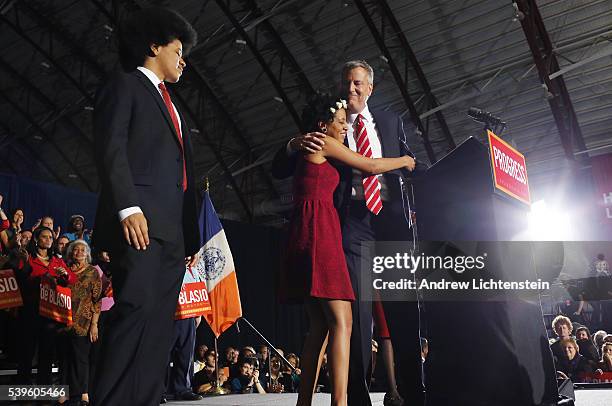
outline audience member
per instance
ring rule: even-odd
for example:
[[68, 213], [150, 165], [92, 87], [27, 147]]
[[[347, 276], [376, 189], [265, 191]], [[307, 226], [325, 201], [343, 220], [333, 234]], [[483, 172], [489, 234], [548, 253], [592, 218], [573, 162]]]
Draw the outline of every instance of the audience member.
[[226, 348], [224, 352], [225, 356], [223, 360], [220, 362], [220, 366], [225, 367], [229, 367], [231, 368], [237, 361], [238, 353], [236, 349], [230, 346]]
[[21, 290], [24, 304], [19, 310], [19, 326], [18, 331], [20, 343], [17, 383], [24, 384], [31, 384], [31, 375], [32, 359], [38, 344], [38, 370], [36, 384], [52, 384], [51, 375], [52, 359], [54, 351], [57, 347], [57, 339], [64, 326], [49, 319], [44, 318], [39, 315], [40, 282], [42, 278], [48, 278], [54, 283], [65, 285], [70, 285], [76, 282], [76, 277], [68, 267], [63, 260], [53, 255], [53, 231], [45, 227], [39, 227], [35, 232], [27, 250], [22, 247], [17, 251], [16, 266], [14, 267]]
[[23, 229], [25, 230], [20, 231], [18, 235], [18, 244], [16, 244], [20, 246], [27, 247], [28, 246], [33, 236], [32, 231]]
[[298, 356], [293, 353], [289, 353], [286, 357], [287, 360], [291, 365], [294, 369], [293, 370], [286, 365], [283, 365], [282, 372], [282, 376], [280, 381], [284, 387], [284, 392], [298, 392], [299, 390], [301, 370], [300, 368], [300, 360]]
[[232, 393], [254, 393], [254, 389], [258, 393], [266, 393], [259, 380], [259, 370], [254, 368], [252, 361], [247, 359], [243, 359], [238, 363], [239, 369], [239, 376], [232, 379], [230, 384]]
[[[193, 382], [193, 391], [196, 393], [204, 393], [212, 388], [216, 383], [216, 369], [217, 353], [212, 349], [207, 349], [203, 356], [203, 367], [194, 375]], [[220, 377], [220, 385], [223, 385], [227, 379], [221, 381], [221, 374]]]
[[259, 376], [259, 380], [261, 384], [265, 389], [269, 393], [280, 393], [286, 391], [281, 379], [283, 375], [281, 371], [281, 361], [276, 355], [272, 355], [270, 359], [270, 366], [263, 374]]
[[590, 374], [594, 371], [593, 364], [584, 357], [578, 353], [579, 348], [576, 342], [573, 338], [562, 338], [559, 343], [563, 355], [557, 359], [556, 366], [558, 375], [563, 379], [570, 379], [574, 382], [583, 382], [586, 374]]
[[69, 350], [67, 359], [68, 373], [68, 381], [71, 396], [79, 396], [81, 403], [89, 404], [89, 384], [90, 359], [92, 344], [99, 339], [98, 324], [100, 312], [102, 285], [98, 270], [91, 264], [91, 250], [88, 244], [83, 240], [76, 240], [67, 247], [66, 256], [72, 272], [76, 277], [76, 281], [71, 286], [73, 322], [67, 329], [68, 334], [66, 338]]
[[262, 371], [267, 370], [268, 366], [269, 350], [267, 346], [268, 345], [261, 345], [256, 349], [258, 350], [257, 354], [258, 362], [259, 360], [259, 364], [260, 376]]
[[598, 372], [612, 372], [612, 343], [607, 342], [602, 345], [601, 352], [602, 354], [600, 359], [597, 364]]
[[558, 337], [558, 339], [550, 345], [551, 350], [555, 358], [560, 359], [564, 356], [564, 352], [561, 347], [561, 340], [566, 339], [570, 339], [573, 327], [571, 321], [568, 317], [561, 315], [554, 318], [552, 323], [553, 329]]
[[[31, 230], [34, 231], [39, 227], [42, 226], [46, 227], [52, 230], [54, 230], [54, 220], [52, 216], [46, 215], [41, 218], [37, 220], [37, 221], [34, 225]], [[55, 228], [54, 235], [54, 236], [56, 240], [60, 235], [61, 228], [58, 226], [56, 230]]]
[[596, 347], [594, 343], [590, 339], [590, 333], [587, 327], [581, 326], [576, 329], [576, 341], [579, 347], [579, 353], [590, 361], [594, 362], [598, 362], [600, 357]]
[[70, 217], [68, 228], [68, 232], [64, 234], [67, 237], [72, 241], [79, 239], [83, 239], [89, 244], [91, 244], [91, 236], [88, 230], [85, 229], [85, 218], [81, 215], [74, 215]]
[[0, 240], [2, 247], [3, 252], [8, 253], [10, 249], [10, 241], [15, 238], [21, 230], [21, 226], [24, 220], [24, 210], [18, 208], [13, 211], [8, 219], [10, 223], [8, 228], [5, 229], [0, 232]]
[[607, 334], [605, 330], [600, 330], [593, 334], [592, 340], [598, 350], [601, 349], [604, 342], [604, 339]]
[[60, 258], [61, 258], [65, 257], [66, 253], [66, 251], [70, 242], [70, 239], [64, 235], [63, 235], [56, 239], [56, 255]]
[[194, 374], [196, 374], [204, 368], [206, 364], [206, 354], [208, 350], [208, 346], [205, 344], [200, 344], [196, 347], [194, 355]]
[[[0, 193], [0, 234], [9, 229], [11, 225], [11, 223], [6, 214], [3, 210], [1, 206], [2, 206], [3, 197]], [[4, 249], [4, 244], [0, 242], [0, 255], [1, 255], [6, 252]]]

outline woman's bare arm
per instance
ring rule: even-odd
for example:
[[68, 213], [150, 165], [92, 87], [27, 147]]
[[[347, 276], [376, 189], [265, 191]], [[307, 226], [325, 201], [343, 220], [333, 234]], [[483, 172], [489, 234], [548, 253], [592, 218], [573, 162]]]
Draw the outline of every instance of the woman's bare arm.
[[413, 158], [409, 156], [405, 156], [394, 158], [376, 158], [374, 159], [365, 157], [358, 153], [351, 150], [334, 138], [328, 137], [324, 147], [322, 153], [326, 158], [332, 158], [351, 167], [359, 170], [368, 175], [373, 175], [383, 173], [397, 169], [405, 168], [412, 172], [415, 166], [415, 162]]

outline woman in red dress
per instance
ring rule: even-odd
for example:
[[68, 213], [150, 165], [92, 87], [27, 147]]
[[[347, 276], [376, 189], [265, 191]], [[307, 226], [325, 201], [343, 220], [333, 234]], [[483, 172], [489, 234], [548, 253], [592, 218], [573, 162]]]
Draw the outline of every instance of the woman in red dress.
[[346, 113], [346, 102], [337, 97], [319, 94], [304, 111], [303, 118], [305, 126], [309, 131], [321, 131], [327, 134], [325, 145], [320, 152], [302, 155], [298, 162], [294, 178], [294, 196], [295, 206], [289, 230], [289, 241], [287, 253], [287, 266], [284, 276], [287, 288], [284, 293], [289, 301], [301, 301], [305, 303], [310, 323], [310, 329], [306, 338], [302, 354], [302, 373], [297, 405], [310, 405], [317, 380], [322, 358], [328, 344], [330, 373], [332, 392], [332, 405], [346, 405], [352, 319], [351, 304], [355, 299], [343, 251], [339, 217], [333, 203], [333, 193], [339, 182], [339, 173], [330, 163], [330, 159], [361, 171], [368, 176], [402, 168], [413, 169], [413, 160], [409, 157], [371, 159], [351, 150], [343, 144], [348, 128]]

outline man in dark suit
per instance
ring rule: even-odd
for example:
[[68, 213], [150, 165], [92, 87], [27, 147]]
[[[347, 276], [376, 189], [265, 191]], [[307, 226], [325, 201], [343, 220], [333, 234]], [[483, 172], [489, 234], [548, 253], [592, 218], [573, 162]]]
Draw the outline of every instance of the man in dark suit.
[[[343, 246], [354, 291], [357, 299], [353, 305], [353, 323], [351, 346], [348, 401], [349, 405], [369, 405], [368, 383], [371, 358], [372, 320], [372, 302], [362, 299], [372, 296], [364, 291], [372, 286], [362, 286], [361, 262], [371, 263], [370, 258], [363, 258], [361, 247], [363, 241], [406, 240], [412, 239], [409, 227], [405, 220], [401, 194], [400, 175], [410, 176], [395, 170], [377, 177], [381, 185], [380, 194], [382, 210], [366, 205], [366, 200], [379, 198], [367, 195], [362, 184], [363, 176], [360, 172], [347, 167], [337, 166], [340, 176], [340, 182], [333, 198], [342, 224]], [[345, 142], [348, 147], [359, 152], [355, 136], [357, 120], [363, 121], [373, 158], [383, 157], [414, 156], [407, 146], [403, 123], [396, 113], [385, 111], [369, 111], [367, 101], [373, 90], [373, 69], [364, 61], [350, 61], [344, 65], [342, 73], [342, 93], [347, 97], [349, 130]], [[421, 368], [418, 305], [414, 302], [400, 304], [384, 303], [387, 320], [396, 351], [399, 371], [400, 392], [406, 400], [406, 404], [415, 405], [422, 403], [423, 395]], [[278, 151], [273, 161], [272, 172], [275, 177], [284, 178], [292, 175], [298, 150], [312, 152], [320, 149], [324, 142], [325, 135], [321, 133], [310, 133], [293, 139]], [[417, 165], [416, 170], [423, 170], [423, 165]]]
[[192, 154], [188, 127], [172, 101], [164, 82], [177, 83], [185, 66], [183, 55], [196, 42], [196, 33], [184, 18], [169, 9], [149, 8], [137, 12], [125, 21], [120, 30], [120, 57], [126, 72], [116, 73], [106, 80], [97, 93], [94, 114], [95, 154], [98, 158], [98, 169], [101, 185], [95, 229], [94, 244], [97, 249], [110, 252], [115, 306], [109, 311], [101, 344], [101, 353], [93, 381], [92, 404], [96, 406], [147, 406], [159, 404], [168, 351], [173, 332], [173, 317], [186, 263], [194, 265], [200, 245], [200, 238], [197, 223], [196, 185], [192, 171]]

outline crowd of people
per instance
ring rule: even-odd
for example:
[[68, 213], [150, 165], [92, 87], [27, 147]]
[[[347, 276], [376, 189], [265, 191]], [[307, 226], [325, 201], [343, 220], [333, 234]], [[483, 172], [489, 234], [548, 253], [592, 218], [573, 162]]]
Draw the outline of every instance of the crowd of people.
[[[0, 209], [2, 224], [0, 235], [1, 240], [0, 269], [11, 269], [18, 283], [23, 305], [5, 310], [4, 323], [13, 327], [3, 331], [11, 331], [10, 336], [3, 337], [5, 348], [17, 363], [16, 384], [53, 384], [52, 370], [53, 364], [59, 367], [59, 383], [69, 385], [71, 392], [81, 404], [89, 404], [88, 394], [90, 362], [95, 359], [95, 344], [99, 339], [101, 315], [112, 306], [112, 288], [108, 271], [110, 258], [106, 252], [93, 252], [90, 245], [92, 232], [86, 228], [84, 216], [76, 214], [70, 217], [67, 232], [62, 233], [60, 227], [54, 227], [55, 223], [53, 216], [45, 216], [35, 221], [31, 227], [26, 226], [26, 214], [23, 209], [17, 208], [8, 215]], [[71, 302], [71, 323], [63, 323], [39, 314], [41, 284], [58, 285], [70, 288]], [[33, 360], [38, 369], [35, 380], [32, 375]], [[0, 195], [0, 207], [3, 199]], [[69, 399], [60, 399], [63, 403]]]
[[[1, 241], [0, 269], [10, 269], [14, 271], [23, 300], [23, 306], [4, 310], [3, 324], [16, 327], [1, 330], [12, 333], [1, 338], [2, 351], [15, 361], [17, 368], [15, 383], [26, 384], [67, 384], [70, 388], [72, 399], [76, 404], [87, 405], [89, 401], [89, 390], [93, 367], [99, 355], [98, 341], [104, 331], [105, 314], [113, 305], [112, 279], [109, 252], [95, 250], [91, 245], [93, 230], [87, 228], [83, 215], [73, 215], [69, 218], [67, 231], [63, 232], [52, 216], [45, 216], [29, 223], [25, 211], [17, 208], [7, 215], [1, 208], [3, 198], [0, 194]], [[220, 356], [205, 344], [198, 343], [193, 350], [193, 367], [189, 374], [188, 383], [194, 394], [204, 394], [220, 386], [234, 393], [298, 393], [301, 379], [300, 356], [277, 349], [289, 364], [266, 346], [253, 347], [247, 346], [239, 350], [229, 346]], [[70, 288], [72, 303], [72, 323], [66, 324], [39, 315], [40, 286], [43, 281]], [[326, 352], [322, 358], [315, 391], [331, 392], [330, 372]], [[372, 371], [375, 366], [379, 343], [372, 341]], [[59, 368], [55, 378], [52, 373], [54, 365]], [[174, 396], [170, 394], [162, 397], [162, 402]], [[36, 376], [32, 374], [33, 366], [37, 368]], [[387, 336], [379, 340], [389, 341]], [[70, 399], [61, 399], [61, 404]]]
[[551, 340], [550, 346], [554, 357], [557, 374], [559, 379], [570, 379], [574, 382], [590, 382], [603, 374], [612, 372], [612, 335], [603, 330], [591, 334], [587, 327], [571, 321], [568, 317], [559, 314], [553, 321], [552, 325], [557, 338]]

